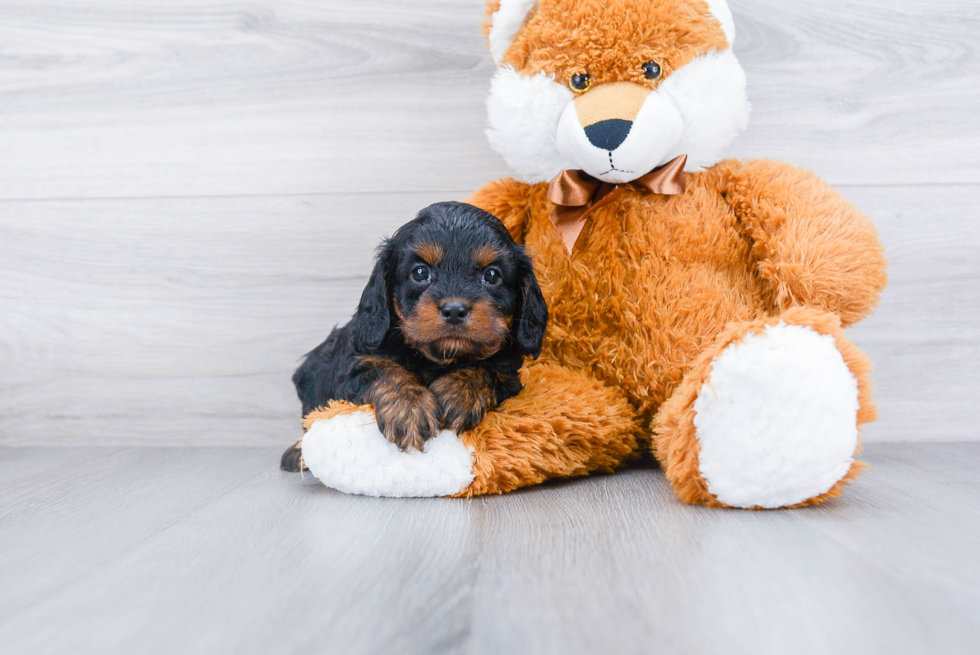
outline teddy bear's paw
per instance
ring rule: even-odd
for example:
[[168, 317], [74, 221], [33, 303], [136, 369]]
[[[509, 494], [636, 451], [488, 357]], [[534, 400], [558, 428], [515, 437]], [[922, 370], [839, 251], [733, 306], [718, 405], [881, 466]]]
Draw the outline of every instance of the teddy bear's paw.
[[404, 452], [385, 438], [378, 428], [373, 412], [368, 407], [358, 410], [312, 421], [302, 441], [303, 462], [315, 476], [327, 486], [348, 494], [390, 497], [433, 497], [454, 495], [466, 489], [474, 479], [472, 454], [455, 433], [445, 430], [425, 442], [424, 452]]
[[858, 442], [859, 385], [838, 349], [833, 336], [820, 333], [808, 326], [779, 323], [757, 333], [749, 333], [726, 348], [711, 364], [710, 376], [699, 392], [694, 407], [694, 424], [699, 444], [699, 469], [711, 493], [724, 505], [743, 508], [756, 507], [771, 508], [793, 506], [827, 493], [851, 471]]

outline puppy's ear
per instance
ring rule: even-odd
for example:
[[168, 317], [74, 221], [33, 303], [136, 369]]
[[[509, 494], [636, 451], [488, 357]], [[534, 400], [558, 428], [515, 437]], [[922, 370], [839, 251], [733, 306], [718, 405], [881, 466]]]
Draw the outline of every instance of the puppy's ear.
[[373, 271], [363, 292], [352, 322], [353, 328], [353, 341], [355, 349], [362, 352], [370, 352], [378, 349], [391, 325], [391, 282], [396, 261], [396, 250], [392, 240], [388, 239], [381, 246]]
[[548, 319], [548, 308], [533, 271], [533, 267], [530, 257], [520, 249], [517, 269], [519, 274], [520, 294], [520, 303], [517, 317], [515, 334], [517, 342], [524, 354], [536, 358], [541, 354], [542, 344]]

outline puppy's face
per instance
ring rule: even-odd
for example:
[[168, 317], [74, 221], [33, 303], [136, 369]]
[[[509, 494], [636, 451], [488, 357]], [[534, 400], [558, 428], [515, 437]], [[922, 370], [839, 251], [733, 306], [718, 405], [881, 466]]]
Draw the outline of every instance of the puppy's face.
[[459, 360], [478, 360], [487, 358], [508, 347], [518, 347], [527, 355], [538, 356], [548, 314], [528, 257], [514, 241], [498, 219], [474, 207], [460, 203], [439, 203], [422, 211], [417, 219], [403, 227], [384, 245], [378, 264], [382, 271], [378, 278], [384, 288], [394, 319], [392, 327], [399, 329], [406, 343], [432, 361], [444, 365]]
[[455, 229], [420, 229], [400, 251], [394, 293], [395, 307], [406, 342], [435, 362], [446, 365], [460, 358], [484, 359], [498, 352], [505, 344], [511, 328], [519, 294], [516, 260], [513, 248], [491, 231], [477, 224], [468, 224]]

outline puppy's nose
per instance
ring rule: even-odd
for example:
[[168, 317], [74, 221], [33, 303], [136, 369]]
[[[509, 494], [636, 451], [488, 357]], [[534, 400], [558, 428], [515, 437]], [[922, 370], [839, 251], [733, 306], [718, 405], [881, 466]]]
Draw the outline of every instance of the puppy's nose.
[[614, 151], [625, 141], [631, 129], [633, 122], [620, 119], [608, 119], [597, 122], [583, 129], [588, 139], [595, 147], [610, 151]]
[[463, 323], [467, 318], [471, 308], [465, 303], [455, 300], [449, 300], [440, 305], [440, 311], [445, 321], [450, 324], [455, 325]]

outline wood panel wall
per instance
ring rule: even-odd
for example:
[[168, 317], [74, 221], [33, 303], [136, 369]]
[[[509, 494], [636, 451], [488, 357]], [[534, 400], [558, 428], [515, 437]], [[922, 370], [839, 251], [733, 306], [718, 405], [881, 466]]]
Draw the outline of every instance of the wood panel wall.
[[[297, 0], [218, 3], [211, 0], [0, 0], [0, 444], [284, 444], [297, 435], [299, 407], [288, 379], [299, 357], [353, 310], [378, 240], [431, 201], [463, 198], [485, 182], [509, 173], [485, 142], [483, 101], [492, 69], [479, 32], [483, 4], [477, 0]], [[875, 316], [851, 330], [851, 337], [874, 358], [881, 419], [866, 431], [869, 441], [976, 440], [980, 383], [980, 215], [980, 65], [977, 50], [980, 10], [974, 0], [789, 3], [778, 0], [732, 0], [739, 34], [735, 49], [748, 73], [754, 112], [751, 128], [732, 149], [732, 156], [780, 158], [811, 169], [830, 181], [878, 224], [891, 263], [891, 283]]]

